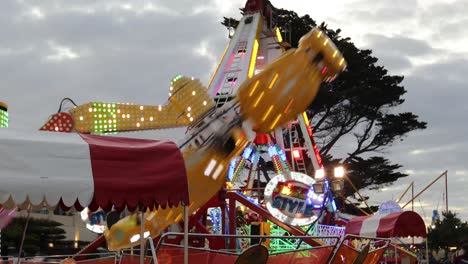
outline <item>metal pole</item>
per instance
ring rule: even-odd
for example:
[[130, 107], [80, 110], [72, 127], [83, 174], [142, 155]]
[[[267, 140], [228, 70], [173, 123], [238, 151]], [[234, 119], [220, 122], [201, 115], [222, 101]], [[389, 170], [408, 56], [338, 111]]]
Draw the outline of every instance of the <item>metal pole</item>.
[[155, 249], [153, 239], [150, 238], [149, 241], [150, 246], [152, 254], [154, 264], [158, 264], [158, 262]]
[[188, 264], [188, 219], [188, 206], [186, 205], [184, 205], [184, 264]]
[[445, 198], [446, 204], [446, 212], [448, 215], [448, 173], [449, 172], [445, 171], [445, 190], [446, 200]]
[[363, 213], [367, 216], [370, 214], [368, 213], [361, 208], [355, 205], [353, 202], [348, 199], [343, 195], [340, 196], [345, 200], [343, 201], [347, 201], [348, 202]]
[[412, 186], [414, 183], [415, 182], [411, 182], [402, 194], [396, 201], [397, 203], [401, 201], [401, 200], [408, 191]]
[[292, 136], [291, 132], [293, 128], [292, 126], [295, 125], [290, 123], [288, 125], [289, 144], [289, 145], [291, 161], [292, 171], [295, 171], [295, 165], [293, 153], [294, 150], [292, 140]]
[[407, 202], [403, 207], [402, 205], [402, 209], [404, 208], [415, 199], [417, 198], [425, 191], [430, 187], [438, 180], [442, 177], [446, 175], [447, 175], [447, 171], [446, 171], [440, 175], [426, 186], [426, 187], [417, 194], [416, 193], [416, 197], [415, 195], [412, 200]]
[[429, 256], [428, 241], [428, 236], [426, 236], [426, 263], [429, 263]]
[[28, 208], [28, 210], [26, 222], [24, 227], [21, 241], [19, 251], [17, 264], [20, 264], [21, 262], [21, 255], [24, 243], [25, 238], [28, 225], [30, 219], [31, 205], [29, 205]]
[[141, 224], [140, 233], [140, 264], [144, 264], [144, 248], [145, 244], [144, 231], [144, 223], [145, 221], [144, 212], [143, 209], [140, 213], [140, 226]]
[[[412, 182], [411, 187], [411, 194], [412, 200], [411, 198], [412, 204], [412, 210], [414, 213], [414, 182]], [[412, 245], [414, 245], [414, 235], [412, 238]]]
[[368, 205], [366, 200], [363, 197], [358, 190], [354, 185], [351, 180], [347, 177], [344, 177], [350, 184], [356, 192], [361, 199], [365, 204], [372, 214], [373, 213], [374, 213], [370, 206]]

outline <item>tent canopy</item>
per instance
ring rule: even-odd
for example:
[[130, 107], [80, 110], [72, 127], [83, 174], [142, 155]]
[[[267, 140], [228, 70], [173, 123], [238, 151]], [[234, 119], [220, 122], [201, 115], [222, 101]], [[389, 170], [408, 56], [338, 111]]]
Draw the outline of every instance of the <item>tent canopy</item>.
[[117, 137], [36, 131], [26, 133], [8, 129], [0, 129], [0, 203], [9, 208], [28, 205], [39, 206], [55, 206], [59, 204], [66, 208], [74, 206], [78, 209], [88, 206], [92, 210], [100, 207], [105, 210], [109, 210], [113, 207], [120, 211], [126, 207], [131, 211], [139, 207], [163, 206], [175, 206], [180, 203], [189, 204], [187, 177], [184, 162], [180, 149], [173, 142]]
[[350, 234], [363, 236], [387, 238], [396, 237], [406, 237], [410, 236], [415, 237], [426, 237], [426, 228], [423, 220], [420, 215], [412, 211], [404, 211], [383, 215], [361, 216], [350, 219], [346, 227], [346, 234]]

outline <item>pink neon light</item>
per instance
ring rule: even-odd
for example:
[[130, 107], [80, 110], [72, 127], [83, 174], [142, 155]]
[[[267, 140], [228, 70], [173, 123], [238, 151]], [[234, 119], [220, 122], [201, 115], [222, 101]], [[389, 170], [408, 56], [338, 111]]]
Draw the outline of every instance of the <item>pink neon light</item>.
[[311, 141], [313, 148], [314, 154], [316, 158], [318, 164], [320, 168], [323, 168], [322, 160], [317, 146], [313, 138], [312, 129], [309, 125], [308, 128], [307, 126], [308, 130]]

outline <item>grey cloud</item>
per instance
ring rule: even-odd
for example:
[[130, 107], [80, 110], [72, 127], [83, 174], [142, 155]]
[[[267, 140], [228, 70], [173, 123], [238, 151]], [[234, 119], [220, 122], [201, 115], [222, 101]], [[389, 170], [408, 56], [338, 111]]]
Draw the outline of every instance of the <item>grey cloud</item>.
[[432, 30], [432, 37], [435, 39], [442, 39], [451, 38], [458, 39], [464, 37], [468, 32], [466, 25], [468, 21], [466, 17], [468, 13], [468, 6], [465, 0], [460, 0], [450, 3], [438, 3], [423, 9], [418, 18], [419, 22], [419, 26], [426, 27], [430, 27]]
[[[450, 193], [449, 200], [452, 206], [463, 208], [463, 201], [457, 198], [463, 195], [466, 184], [466, 176], [454, 174], [456, 170], [464, 171], [468, 170], [466, 159], [468, 155], [468, 145], [466, 119], [468, 108], [465, 101], [468, 96], [465, 83], [463, 79], [468, 71], [468, 60], [456, 59], [418, 67], [405, 79], [404, 83], [409, 93], [405, 94], [406, 101], [401, 110], [412, 111], [419, 115], [422, 120], [428, 121], [428, 129], [411, 134], [403, 144], [397, 144], [388, 151], [388, 157], [393, 161], [403, 165], [405, 169], [415, 170], [416, 175], [397, 181], [401, 184], [403, 182], [415, 181], [417, 190], [421, 189], [440, 173], [445, 170], [449, 169], [449, 185]], [[421, 200], [430, 204], [429, 208], [437, 209], [436, 201], [422, 195]], [[465, 220], [468, 215], [465, 211], [458, 211]], [[429, 192], [440, 192], [440, 184]]]
[[406, 57], [397, 55], [387, 54], [383, 51], [380, 51], [374, 50], [375, 55], [378, 59], [378, 64], [381, 65], [385, 66], [385, 68], [389, 70], [391, 74], [400, 74], [404, 71], [410, 68], [412, 65], [411, 61]]
[[372, 49], [375, 57], [379, 58], [379, 64], [383, 65], [393, 73], [396, 74], [401, 74], [413, 66], [409, 58], [416, 56], [422, 56], [430, 54], [434, 51], [427, 42], [402, 36], [389, 37], [378, 34], [365, 34], [364, 39], [367, 43], [366, 48]]
[[[3, 76], [0, 78], [1, 100], [10, 104], [11, 127], [34, 129], [42, 125], [51, 113], [55, 112], [61, 99], [65, 97], [70, 97], [80, 103], [91, 101], [103, 101], [136, 102], [146, 104], [160, 104], [167, 100], [170, 78], [179, 73], [200, 78], [206, 84], [214, 64], [212, 57], [220, 57], [223, 49], [228, 41], [225, 30], [219, 23], [222, 18], [213, 13], [206, 12], [187, 16], [175, 16], [171, 14], [156, 14], [151, 12], [140, 14], [118, 10], [97, 9], [90, 13], [62, 10], [48, 2], [41, 7], [46, 15], [42, 20], [37, 21], [25, 19], [1, 28], [0, 33], [4, 39], [0, 45], [0, 70]], [[54, 62], [44, 59], [55, 51], [50, 46], [50, 42], [69, 48], [79, 56], [74, 59]], [[16, 6], [14, 11], [2, 9], [0, 17], [13, 21], [24, 8]], [[203, 42], [207, 43], [211, 57], [196, 55], [193, 50]]]
[[375, 34], [366, 34], [365, 39], [369, 42], [368, 46], [376, 49], [381, 50], [385, 53], [394, 53], [395, 55], [412, 56], [417, 56], [426, 55], [432, 52], [433, 50], [427, 41], [420, 40], [407, 37], [403, 36], [398, 36], [388, 37], [383, 35]]
[[459, 20], [457, 19], [465, 18], [468, 11], [468, 7], [465, 0], [459, 0], [448, 3], [448, 2], [444, 3], [440, 2], [428, 7], [424, 9], [421, 15], [421, 22], [425, 25], [434, 25], [445, 22], [450, 21]]
[[392, 22], [408, 19], [415, 15], [418, 9], [418, 4], [416, 0], [404, 1], [406, 0], [385, 0], [381, 1], [363, 0], [358, 1], [348, 2], [345, 9], [348, 10], [346, 16], [348, 19], [378, 23], [384, 24], [387, 23], [394, 23]]

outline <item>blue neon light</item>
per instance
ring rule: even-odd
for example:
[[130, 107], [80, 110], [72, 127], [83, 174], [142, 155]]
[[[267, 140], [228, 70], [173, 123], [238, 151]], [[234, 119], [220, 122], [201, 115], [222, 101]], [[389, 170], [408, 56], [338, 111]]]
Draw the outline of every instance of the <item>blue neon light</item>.
[[234, 174], [235, 168], [237, 163], [237, 159], [232, 159], [234, 160], [231, 160], [228, 171], [228, 175], [227, 176], [229, 181], [232, 181]]
[[276, 151], [279, 156], [280, 157], [282, 161], [286, 161], [286, 157], [284, 153], [281, 148], [280, 149], [277, 145], [276, 147]]
[[251, 145], [245, 148], [243, 153], [242, 156], [243, 158], [248, 159], [249, 159], [249, 158], [253, 151], [253, 146]]

